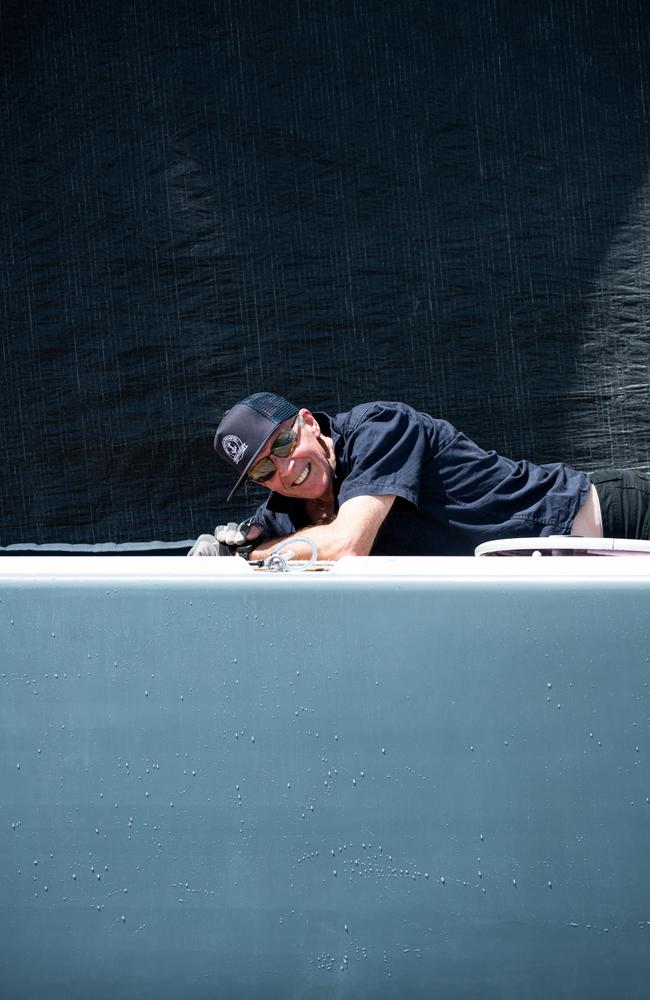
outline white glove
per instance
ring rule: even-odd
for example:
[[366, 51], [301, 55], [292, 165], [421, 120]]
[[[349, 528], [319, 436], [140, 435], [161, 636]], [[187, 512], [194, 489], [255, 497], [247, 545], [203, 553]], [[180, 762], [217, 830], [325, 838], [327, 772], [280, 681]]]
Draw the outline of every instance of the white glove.
[[232, 555], [230, 550], [219, 544], [214, 535], [208, 534], [202, 534], [197, 539], [187, 555], [192, 557], [199, 556], [213, 556]]
[[230, 522], [225, 525], [219, 525], [215, 528], [214, 533], [217, 542], [231, 550], [231, 554], [242, 554], [245, 558], [261, 539], [261, 531], [256, 533], [253, 541], [248, 541], [247, 537], [250, 530], [253, 525], [253, 518], [251, 517], [238, 524], [235, 522]]

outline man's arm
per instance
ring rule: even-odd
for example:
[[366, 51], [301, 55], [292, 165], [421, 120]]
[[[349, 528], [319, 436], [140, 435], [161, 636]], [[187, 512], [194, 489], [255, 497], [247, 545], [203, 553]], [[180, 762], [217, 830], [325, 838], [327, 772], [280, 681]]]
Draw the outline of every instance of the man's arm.
[[[323, 560], [336, 560], [346, 555], [364, 556], [369, 554], [381, 525], [389, 512], [396, 496], [388, 493], [388, 495], [365, 495], [351, 498], [342, 504], [336, 518], [328, 524], [304, 528], [289, 538], [301, 536], [311, 539], [317, 546], [317, 558]], [[274, 538], [265, 540], [250, 553], [249, 560], [265, 559], [285, 538]], [[296, 558], [307, 559], [311, 554], [310, 548], [303, 544], [297, 543], [294, 550]], [[254, 529], [258, 526], [254, 525], [247, 537], [253, 541]]]

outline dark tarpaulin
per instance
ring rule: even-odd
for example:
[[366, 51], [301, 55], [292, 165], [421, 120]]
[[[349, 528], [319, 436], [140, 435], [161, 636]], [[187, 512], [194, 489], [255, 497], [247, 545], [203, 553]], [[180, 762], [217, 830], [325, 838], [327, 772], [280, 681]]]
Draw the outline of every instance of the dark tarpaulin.
[[94, 542], [189, 538], [253, 508], [257, 491], [226, 509], [229, 474], [212, 456], [211, 435], [222, 410], [250, 390], [274, 389], [311, 408], [339, 410], [369, 398], [401, 399], [453, 421], [485, 446], [539, 461], [563, 459], [581, 468], [650, 464], [650, 418], [648, 414], [650, 195], [647, 114], [650, 97], [650, 33], [645, 3], [626, 1], [396, 3], [343, 0], [130, 2], [10, 3], [0, 6], [1, 260], [2, 352], [0, 542]]

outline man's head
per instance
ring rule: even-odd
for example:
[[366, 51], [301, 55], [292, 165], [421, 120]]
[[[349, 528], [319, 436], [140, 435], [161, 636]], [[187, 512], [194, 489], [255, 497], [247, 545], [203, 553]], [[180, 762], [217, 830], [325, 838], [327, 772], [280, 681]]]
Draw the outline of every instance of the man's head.
[[239, 477], [227, 500], [231, 499], [247, 477], [283, 495], [315, 500], [331, 492], [334, 459], [330, 441], [322, 435], [318, 422], [311, 412], [304, 408], [300, 410], [285, 399], [272, 393], [257, 393], [237, 403], [226, 413], [217, 430], [214, 441], [214, 448], [218, 455], [234, 467]]

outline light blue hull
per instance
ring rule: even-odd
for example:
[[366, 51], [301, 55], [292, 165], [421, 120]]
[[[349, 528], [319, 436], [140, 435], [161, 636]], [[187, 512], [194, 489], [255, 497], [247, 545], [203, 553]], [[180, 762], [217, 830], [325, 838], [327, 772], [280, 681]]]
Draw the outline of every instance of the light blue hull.
[[646, 1000], [650, 993], [650, 578], [636, 560], [524, 560], [421, 560], [422, 576], [405, 564], [359, 561], [357, 574], [264, 575], [223, 569], [217, 560], [91, 560], [4, 559], [0, 565], [0, 993], [7, 998], [158, 1000], [231, 997], [344, 998], [420, 997], [526, 1000]]

